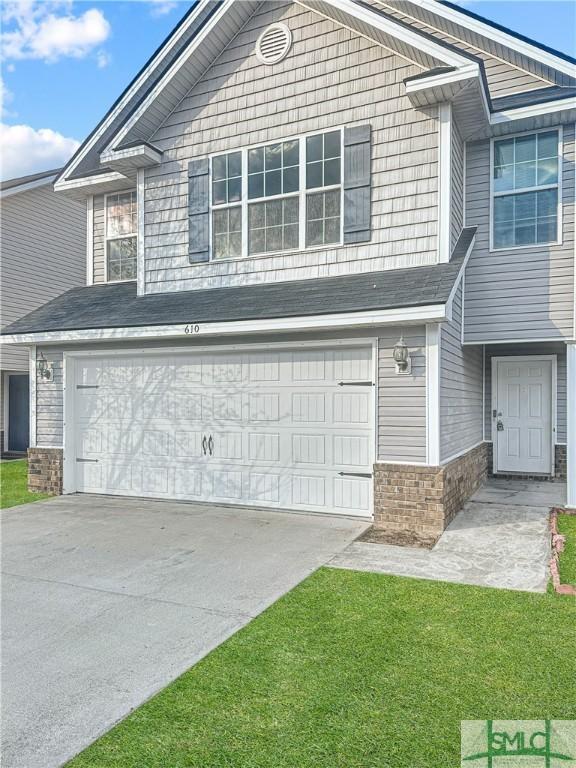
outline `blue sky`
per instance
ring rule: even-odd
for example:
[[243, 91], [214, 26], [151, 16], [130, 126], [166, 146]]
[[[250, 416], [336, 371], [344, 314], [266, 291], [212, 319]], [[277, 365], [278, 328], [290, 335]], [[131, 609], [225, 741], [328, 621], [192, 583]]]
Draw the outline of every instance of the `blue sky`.
[[[89, 133], [156, 48], [169, 33], [192, 4], [189, 0], [109, 0], [102, 2], [63, 0], [1, 0], [3, 21], [2, 42], [2, 76], [4, 97], [1, 140], [4, 179], [61, 164], [84, 137]], [[571, 0], [479, 0], [461, 3], [464, 7], [570, 55], [576, 53], [576, 3]]]

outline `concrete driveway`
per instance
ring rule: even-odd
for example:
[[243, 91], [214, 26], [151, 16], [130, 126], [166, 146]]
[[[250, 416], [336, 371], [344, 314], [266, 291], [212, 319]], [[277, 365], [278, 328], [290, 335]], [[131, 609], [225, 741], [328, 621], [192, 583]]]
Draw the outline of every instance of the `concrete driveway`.
[[176, 677], [355, 539], [368, 525], [353, 519], [106, 497], [67, 496], [3, 511], [3, 622], [2, 683], [3, 768], [48, 768], [62, 764]]

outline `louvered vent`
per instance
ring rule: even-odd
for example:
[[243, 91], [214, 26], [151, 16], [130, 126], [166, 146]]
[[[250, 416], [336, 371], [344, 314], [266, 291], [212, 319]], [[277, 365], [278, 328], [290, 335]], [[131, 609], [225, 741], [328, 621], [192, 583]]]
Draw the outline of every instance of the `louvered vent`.
[[256, 45], [256, 54], [259, 60], [265, 64], [273, 64], [280, 61], [286, 56], [290, 49], [292, 41], [292, 36], [288, 27], [282, 24], [273, 24], [266, 29], [260, 36]]

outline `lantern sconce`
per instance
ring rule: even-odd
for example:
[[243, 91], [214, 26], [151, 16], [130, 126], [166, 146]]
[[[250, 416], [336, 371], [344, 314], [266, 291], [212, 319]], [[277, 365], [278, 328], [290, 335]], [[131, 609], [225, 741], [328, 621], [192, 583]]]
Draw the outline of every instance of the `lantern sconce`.
[[393, 348], [393, 356], [396, 366], [396, 374], [403, 375], [409, 375], [411, 372], [411, 359], [408, 348], [401, 335], [401, 337]]
[[40, 357], [37, 361], [37, 371], [38, 377], [40, 381], [49, 382], [53, 381], [54, 375], [53, 367], [53, 363], [48, 361], [42, 353], [40, 353]]

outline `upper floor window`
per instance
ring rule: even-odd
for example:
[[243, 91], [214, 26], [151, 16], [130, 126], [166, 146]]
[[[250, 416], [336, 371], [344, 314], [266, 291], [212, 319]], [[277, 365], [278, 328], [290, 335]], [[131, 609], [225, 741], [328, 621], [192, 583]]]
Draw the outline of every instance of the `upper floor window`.
[[136, 279], [137, 250], [137, 198], [135, 190], [106, 195], [106, 241], [107, 281], [113, 281], [132, 280]]
[[342, 195], [341, 180], [342, 133], [340, 129], [320, 134], [273, 143], [212, 157], [211, 167], [212, 189], [212, 258], [221, 259], [303, 249], [342, 243], [341, 199]]
[[492, 180], [493, 202], [493, 248], [500, 249], [558, 242], [559, 168], [559, 132], [554, 130], [507, 138], [494, 141]]

